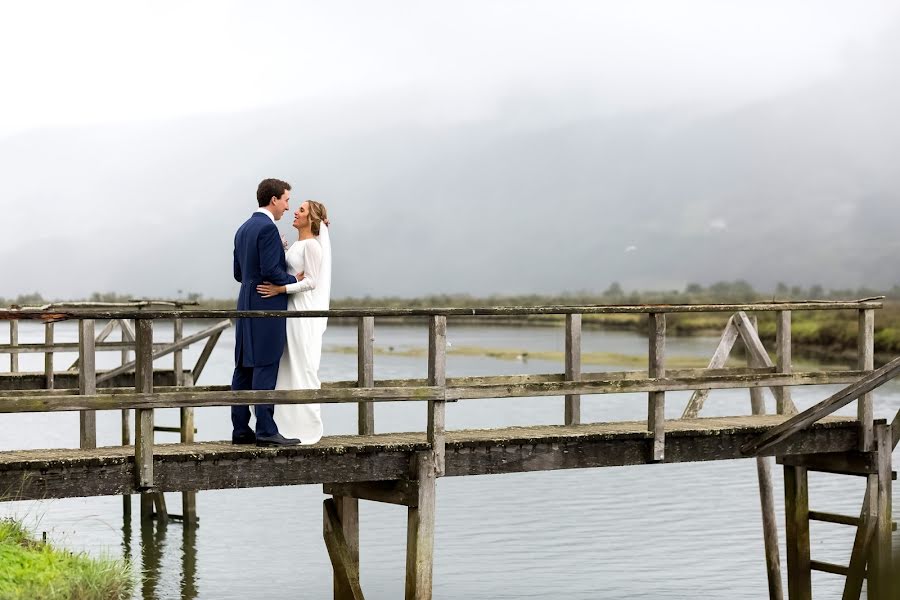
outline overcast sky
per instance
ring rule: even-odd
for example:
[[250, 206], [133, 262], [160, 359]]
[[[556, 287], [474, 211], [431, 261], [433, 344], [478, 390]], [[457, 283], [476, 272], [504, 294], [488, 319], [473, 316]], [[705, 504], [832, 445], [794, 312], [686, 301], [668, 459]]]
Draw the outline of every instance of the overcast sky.
[[[200, 276], [173, 277], [173, 264], [146, 255], [173, 246], [165, 232], [177, 229], [208, 249], [228, 258], [232, 225], [241, 222], [257, 179], [276, 175], [298, 183], [295, 199], [313, 193], [336, 204], [351, 179], [357, 196], [369, 183], [360, 176], [377, 159], [382, 177], [372, 203], [395, 195], [399, 207], [421, 208], [417, 195], [384, 173], [403, 173], [416, 158], [416, 176], [425, 182], [429, 160], [448, 164], [434, 148], [460, 132], [507, 136], [494, 152], [516, 151], [516, 137], [577, 122], [605, 123], [596, 135], [608, 141], [611, 129], [637, 127], [625, 140], [657, 136], [676, 123], [722, 118], [766, 105], [775, 115], [782, 100], [852, 79], [861, 65], [878, 65], [900, 22], [900, 4], [894, 0], [856, 2], [816, 0], [509, 1], [479, 2], [67, 2], [5, 3], [0, 12], [0, 159], [0, 192], [6, 215], [0, 247], [4, 264], [22, 264], [24, 250], [66, 243], [94, 272], [74, 277], [45, 277], [28, 268], [4, 268], [0, 297], [37, 290], [51, 297], [78, 296], [98, 289], [165, 296], [186, 287], [217, 295], [230, 295], [229, 269], [210, 268]], [[341, 282], [337, 272], [335, 290], [356, 294], [534, 291], [605, 288], [609, 281], [597, 276], [582, 282], [575, 276], [526, 283], [474, 277], [469, 283], [450, 271], [429, 277], [417, 271], [401, 284], [382, 277]], [[180, 229], [172, 224], [173, 207], [183, 206], [184, 219], [204, 219], [177, 194], [186, 177], [159, 163], [179, 152], [205, 177], [228, 179], [238, 163], [249, 171], [236, 182], [207, 186], [216, 197], [200, 199], [234, 213], [215, 234]], [[663, 265], [628, 279], [625, 267], [608, 277], [645, 287], [680, 284], [696, 275]], [[140, 228], [142, 253], [106, 253], [97, 239], [101, 232], [124, 225]], [[454, 240], [454, 211], [439, 203], [419, 224], [430, 238]], [[326, 148], [341, 136], [350, 146], [328, 149], [329, 164], [289, 159], [298, 148], [279, 136], [280, 122], [287, 137]], [[489, 215], [493, 200], [510, 191], [496, 182], [465, 199]], [[346, 200], [340, 213], [347, 230], [362, 232], [365, 209]], [[709, 210], [700, 216], [701, 229], [728, 230], [726, 211]], [[142, 182], [110, 199], [102, 181]], [[817, 282], [836, 285], [862, 283], [824, 272], [814, 274]], [[379, 249], [345, 242], [344, 261]], [[394, 144], [398, 162], [390, 163], [372, 137]], [[411, 130], [432, 132], [414, 145], [402, 136]], [[620, 253], [643, 247], [634, 240], [615, 240]], [[744, 278], [766, 284], [771, 278], [751, 273]], [[143, 275], [137, 281], [120, 275], [137, 270]], [[560, 249], [558, 265], [574, 260]], [[742, 276], [722, 269], [713, 278]], [[472, 173], [461, 167], [454, 185]], [[531, 226], [538, 230], [544, 216], [535, 214]], [[834, 200], [856, 207], [858, 197]], [[883, 164], [887, 156], [872, 156], [872, 164]], [[267, 117], [265, 133], [253, 134]], [[235, 152], [227, 161], [213, 154]], [[840, 121], [843, 114], [822, 117]]]

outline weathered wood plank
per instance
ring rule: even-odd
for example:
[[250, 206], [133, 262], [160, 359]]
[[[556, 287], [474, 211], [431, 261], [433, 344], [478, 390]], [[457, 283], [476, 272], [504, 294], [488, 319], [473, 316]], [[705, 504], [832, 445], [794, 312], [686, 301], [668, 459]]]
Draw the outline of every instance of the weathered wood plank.
[[899, 409], [891, 423], [892, 443], [892, 447], [896, 448], [900, 439], [900, 411]]
[[[564, 375], [566, 381], [580, 381], [581, 371], [581, 348], [582, 318], [580, 314], [566, 315], [565, 326], [565, 356]], [[580, 396], [571, 394], [565, 396], [564, 419], [564, 425], [576, 425], [581, 423], [581, 415]]]
[[892, 584], [894, 563], [893, 558], [892, 539], [892, 440], [889, 425], [877, 421], [874, 426], [874, 443], [877, 454], [877, 486], [876, 509], [877, 519], [875, 532], [871, 547], [869, 570], [872, 575], [869, 579], [869, 589], [872, 600], [890, 600], [894, 590]]
[[[86, 319], [79, 322], [79, 354], [81, 362], [78, 374], [79, 382], [79, 394], [86, 396], [95, 396], [97, 391], [96, 356], [94, 350], [95, 339], [94, 334], [94, 320]], [[96, 448], [97, 431], [96, 420], [96, 412], [92, 410], [85, 410], [80, 412], [79, 421], [79, 447], [84, 448]]]
[[405, 600], [431, 600], [433, 584], [432, 580], [434, 553], [435, 492], [437, 466], [434, 461], [434, 452], [416, 453], [413, 467], [418, 490], [416, 506], [408, 508], [406, 573]]
[[[236, 446], [229, 443], [158, 444], [154, 458], [155, 490], [170, 492], [193, 490], [408, 479], [410, 455], [416, 452], [430, 451], [424, 432], [416, 433], [326, 437], [316, 445], [277, 449]], [[463, 476], [649, 464], [652, 441], [644, 420], [625, 423], [615, 423], [455, 431], [447, 432], [446, 475]], [[31, 499], [133, 493], [139, 491], [134, 474], [135, 462], [133, 448], [116, 446], [91, 450], [72, 450], [0, 452], [0, 499]], [[779, 416], [743, 417], [669, 421], [666, 463], [740, 459], [740, 445], [784, 418]], [[857, 448], [858, 430], [855, 419], [827, 419], [805, 430], [777, 450], [781, 453], [845, 452]]]
[[[178, 342], [174, 342], [161, 349], [153, 351], [152, 356], [154, 360], [162, 357], [181, 349], [185, 348], [198, 341], [204, 339], [224, 330], [231, 326], [231, 321], [225, 320], [213, 326], [204, 330], [186, 337]], [[120, 374], [125, 373], [135, 368], [136, 362], [131, 362], [111, 370], [98, 377], [98, 382], [106, 381]], [[135, 322], [150, 320], [142, 318]]]
[[811, 560], [810, 555], [808, 475], [805, 467], [784, 467], [786, 540], [789, 598], [793, 600], [812, 600]]
[[[748, 353], [756, 360], [755, 365], [761, 367], [772, 367], [776, 366], [772, 362], [767, 352], [758, 335], [757, 331], [750, 318], [743, 312], [738, 312], [735, 316], [735, 324], [747, 349]], [[772, 387], [771, 390], [776, 400], [776, 404], [784, 407], [784, 413], [795, 414], [797, 410], [790, 398], [785, 398], [780, 391], [784, 388], [780, 387]]]
[[[373, 388], [375, 384], [374, 375], [374, 317], [363, 317], [359, 319], [357, 331], [358, 342], [357, 351], [357, 370], [358, 374], [357, 387]], [[374, 404], [370, 402], [359, 402], [358, 407], [358, 433], [366, 435], [375, 433], [374, 416]]]
[[[774, 492], [770, 465], [771, 457], [756, 457], [763, 529], [768, 588], [770, 600], [783, 600], [783, 595], [779, 548], [778, 529], [775, 512]], [[749, 389], [751, 401], [751, 415], [766, 415], [766, 409], [762, 387]], [[750, 367], [762, 366], [759, 357], [754, 354], [748, 352], [748, 362]], [[752, 327], [754, 334], [758, 337], [756, 317], [752, 318]]]
[[327, 483], [323, 485], [323, 493], [335, 496], [340, 496], [379, 502], [401, 505], [409, 507], [417, 505], [418, 499], [417, 482], [409, 480], [399, 480], [397, 481], [375, 481], [352, 483]]
[[[54, 387], [54, 353], [51, 351], [45, 353], [44, 358], [44, 370], [45, 386], [48, 390], [52, 390]], [[54, 340], [54, 323], [45, 323], [45, 344], [52, 345]]]
[[[360, 561], [360, 539], [359, 530], [360, 526], [359, 511], [359, 502], [357, 498], [346, 496], [334, 496], [333, 499], [348, 551], [351, 566], [358, 572]], [[346, 582], [335, 576], [334, 581], [334, 600], [352, 600], [353, 593]]]
[[877, 517], [873, 500], [877, 494], [877, 475], [870, 475], [867, 479], [866, 490], [855, 536], [842, 596], [842, 600], [860, 600], [863, 582], [867, 575], [866, 570], [871, 543], [875, 533]]
[[[718, 370], [724, 367], [739, 335], [738, 331], [734, 324], [734, 316], [732, 315], [728, 320], [716, 349], [708, 365], [707, 370]], [[705, 402], [709, 395], [709, 390], [695, 390], [683, 412], [682, 418], [696, 418], [699, 414]]]
[[756, 453], [781, 441], [810, 424], [830, 414], [863, 395], [875, 389], [900, 374], [900, 356], [876, 370], [817, 404], [769, 431], [752, 444], [748, 444], [745, 450], [748, 454]]
[[[792, 350], [791, 311], [778, 311], [776, 315], [776, 368], [778, 373], [790, 373], [792, 369]], [[792, 400], [790, 387], [781, 387], [775, 395], [778, 414], [794, 414], [798, 411]]]
[[19, 369], [18, 353], [16, 352], [18, 345], [18, 336], [19, 324], [18, 320], [9, 320], [10, 354], [10, 373], [16, 373]]
[[877, 463], [875, 453], [863, 453], [856, 451], [840, 453], [822, 453], [803, 455], [796, 454], [791, 456], [778, 457], [778, 463], [786, 466], [803, 467], [809, 470], [843, 475], [866, 476], [877, 472]]
[[810, 570], [815, 571], [824, 572], [839, 575], [846, 576], [849, 570], [848, 567], [827, 562], [815, 560], [810, 560]]
[[206, 343], [194, 367], [191, 372], [193, 381], [196, 382], [202, 373], [210, 357], [223, 332], [219, 331], [214, 333], [208, 338]]
[[[429, 326], [428, 377], [429, 386], [436, 387], [440, 389], [446, 386], [446, 335], [447, 327], [446, 316], [436, 316], [431, 318]], [[427, 436], [434, 453], [433, 463], [436, 470], [436, 476], [442, 476], [445, 468], [445, 420], [446, 402], [442, 399], [428, 401], [428, 408]]]
[[[94, 347], [96, 348], [97, 344], [106, 342], [105, 341], [113, 330], [116, 323], [116, 320], [109, 320], [100, 332], [94, 339]], [[79, 369], [81, 359], [80, 346], [79, 344], [79, 355], [71, 365], [69, 366], [68, 371], [74, 371]], [[87, 320], [94, 321], [91, 319], [85, 319]]]
[[[347, 594], [341, 593], [341, 600], [346, 597], [355, 600], [363, 600], [363, 595], [360, 584], [358, 562], [353, 560], [341, 523], [341, 519], [334, 499], [324, 499], [323, 504], [323, 534], [325, 542], [334, 571], [336, 584], [342, 588]], [[339, 596], [337, 586], [335, 592], [335, 599]]]
[[[136, 484], [139, 489], [151, 488], [154, 484], [153, 455], [154, 451], [153, 408], [137, 408], [135, 415], [135, 476]], [[135, 379], [135, 388], [137, 393], [141, 393], [152, 397], [153, 387], [153, 360], [152, 355], [153, 321], [145, 319], [138, 319], [135, 323], [136, 343], [135, 356], [136, 360]]]
[[[649, 317], [649, 360], [648, 373], [651, 378], [658, 379], [665, 377], [665, 358], [666, 318], [665, 314], [651, 313]], [[665, 451], [665, 391], [651, 391], [648, 395], [648, 430], [652, 433], [654, 440], [652, 451], [652, 456], [655, 461], [664, 461]]]
[[831, 372], [794, 373], [788, 374], [771, 374], [630, 380], [471, 385], [441, 388], [431, 386], [415, 387], [399, 387], [351, 388], [324, 386], [318, 390], [232, 391], [222, 386], [208, 386], [186, 390], [148, 394], [120, 391], [117, 387], [92, 396], [76, 396], [63, 393], [39, 393], [12, 397], [0, 393], [0, 413], [21, 412], [49, 412], [75, 410], [107, 410], [127, 408], [171, 408], [183, 406], [222, 406], [263, 402], [295, 404], [356, 402], [363, 398], [372, 401], [410, 401], [479, 399], [484, 398], [512, 398], [526, 396], [557, 396], [568, 394], [638, 393], [642, 392], [765, 387], [776, 385], [820, 385], [842, 383], [855, 378], [851, 373]]
[[[874, 310], [860, 310], [858, 321], [858, 360], [857, 369], [864, 371], [871, 371], [874, 367]], [[867, 393], [860, 396], [858, 400], [857, 411], [861, 429], [860, 451], [869, 451], [873, 449], [874, 395]]]

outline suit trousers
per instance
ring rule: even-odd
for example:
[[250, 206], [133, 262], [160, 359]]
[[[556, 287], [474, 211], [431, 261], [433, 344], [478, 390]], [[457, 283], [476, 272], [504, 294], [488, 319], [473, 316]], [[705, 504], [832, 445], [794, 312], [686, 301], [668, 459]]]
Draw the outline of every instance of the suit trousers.
[[[276, 362], [268, 365], [252, 367], [245, 367], [238, 364], [235, 368], [231, 388], [233, 390], [274, 390], [280, 363]], [[256, 435], [269, 437], [278, 433], [278, 429], [274, 419], [274, 404], [254, 404], [256, 420]], [[231, 406], [231, 412], [233, 427], [233, 437], [253, 433], [249, 426], [251, 412], [249, 406], [245, 405]]]

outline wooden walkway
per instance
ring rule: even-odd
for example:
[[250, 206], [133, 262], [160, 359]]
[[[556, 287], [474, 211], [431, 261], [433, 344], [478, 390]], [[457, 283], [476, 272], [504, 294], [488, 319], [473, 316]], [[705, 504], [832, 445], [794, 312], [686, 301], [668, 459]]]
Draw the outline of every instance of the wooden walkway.
[[[155, 490], [166, 492], [252, 487], [401, 480], [407, 479], [413, 455], [430, 449], [424, 432], [325, 437], [315, 445], [277, 449], [237, 446], [224, 442], [155, 445], [154, 453]], [[445, 476], [460, 476], [651, 464], [653, 438], [643, 421], [565, 425], [446, 431]], [[147, 492], [135, 486], [133, 446], [115, 446], [95, 449], [26, 450], [0, 453], [0, 495], [22, 499], [114, 495]], [[786, 420], [786, 416], [772, 415], [668, 420], [665, 463], [723, 460], [745, 458], [739, 447]], [[849, 452], [858, 447], [858, 424], [855, 419], [830, 417], [799, 433], [777, 449], [778, 455]]]

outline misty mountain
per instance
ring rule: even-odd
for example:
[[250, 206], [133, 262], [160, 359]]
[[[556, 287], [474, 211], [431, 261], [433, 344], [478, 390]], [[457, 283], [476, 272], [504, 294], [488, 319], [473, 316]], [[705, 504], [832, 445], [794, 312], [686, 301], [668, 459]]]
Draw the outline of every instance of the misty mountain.
[[[557, 111], [552, 100], [530, 103], [511, 92], [492, 119], [463, 122], [424, 118], [416, 96], [364, 99], [325, 106], [302, 102], [273, 110], [201, 117], [161, 123], [37, 131], [0, 140], [6, 232], [0, 243], [4, 263], [0, 297], [39, 290], [45, 297], [78, 297], [97, 290], [170, 297], [178, 290], [225, 298], [235, 293], [230, 264], [233, 232], [255, 207], [255, 186], [264, 177], [281, 177], [294, 184], [292, 210], [306, 197], [325, 202], [331, 215], [335, 260], [334, 295], [415, 295], [445, 291], [477, 294], [603, 290], [614, 280], [628, 288], [659, 289], [740, 277], [765, 290], [779, 281], [830, 287], [889, 287], [900, 280], [891, 259], [900, 255], [900, 242], [892, 231], [900, 219], [900, 121], [895, 116], [900, 100], [900, 42], [888, 40], [873, 55], [849, 58], [845, 70], [811, 88], [714, 115], [689, 106], [648, 114], [592, 116], [589, 97], [573, 100], [583, 111]], [[571, 108], [575, 91], [559, 90], [559, 102]], [[290, 237], [288, 217], [280, 227]]]

